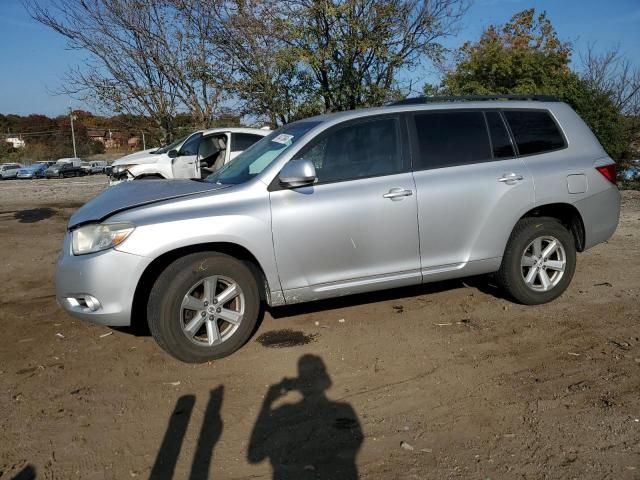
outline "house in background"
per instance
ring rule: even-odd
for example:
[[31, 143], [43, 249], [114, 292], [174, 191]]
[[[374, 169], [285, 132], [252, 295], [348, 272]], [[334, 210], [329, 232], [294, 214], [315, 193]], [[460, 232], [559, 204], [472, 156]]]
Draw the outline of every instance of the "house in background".
[[7, 137], [5, 140], [6, 142], [11, 144], [14, 149], [24, 148], [26, 144], [25, 145], [25, 141], [20, 138], [16, 137]]
[[132, 152], [135, 151], [139, 150], [140, 146], [140, 138], [136, 136], [129, 138], [127, 142], [128, 146], [128, 150]]
[[105, 140], [104, 144], [106, 149], [119, 149], [126, 145], [127, 140], [128, 136], [124, 132], [108, 130], [105, 135]]
[[91, 129], [87, 130], [87, 136], [88, 136], [90, 140], [98, 142], [105, 144], [105, 130], [103, 129]]

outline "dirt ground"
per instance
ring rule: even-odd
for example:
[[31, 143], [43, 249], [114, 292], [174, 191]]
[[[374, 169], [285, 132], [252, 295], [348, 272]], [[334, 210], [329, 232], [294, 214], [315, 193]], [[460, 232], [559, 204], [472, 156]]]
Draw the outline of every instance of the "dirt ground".
[[173, 360], [156, 347], [152, 338], [72, 320], [55, 305], [53, 282], [54, 265], [68, 217], [81, 204], [106, 187], [105, 176], [64, 180], [9, 181], [0, 183], [0, 330], [0, 478], [81, 479], [172, 478], [180, 479], [335, 478], [392, 479], [542, 479], [640, 479], [640, 193], [625, 192], [620, 228], [610, 241], [579, 255], [575, 280], [563, 297], [550, 304], [536, 307], [519, 306], [502, 298], [489, 278], [476, 278], [267, 311], [258, 331], [245, 347], [227, 359], [201, 365], [186, 365]]

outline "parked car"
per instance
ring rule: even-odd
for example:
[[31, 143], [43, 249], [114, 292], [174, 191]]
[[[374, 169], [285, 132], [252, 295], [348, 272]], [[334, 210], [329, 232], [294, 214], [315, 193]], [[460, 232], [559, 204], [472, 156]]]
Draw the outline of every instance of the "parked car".
[[45, 178], [57, 178], [74, 177], [83, 175], [81, 165], [77, 165], [72, 162], [66, 162], [60, 163], [58, 162], [48, 168], [45, 172]]
[[48, 167], [46, 163], [37, 162], [29, 166], [25, 167], [18, 170], [16, 175], [18, 179], [29, 179], [40, 178], [44, 177], [44, 173]]
[[23, 165], [18, 163], [5, 163], [0, 165], [0, 178], [3, 180], [14, 178], [16, 178], [19, 169], [23, 168]]
[[114, 162], [111, 166], [111, 183], [116, 184], [126, 180], [143, 179], [204, 178], [228, 163], [243, 151], [265, 136], [269, 134], [269, 130], [246, 128], [218, 128], [196, 132], [169, 145], [149, 151], [145, 154], [135, 153], [124, 157]]
[[70, 220], [56, 274], [56, 300], [73, 316], [105, 325], [122, 326], [145, 320], [158, 344], [173, 356], [189, 363], [227, 356], [244, 344], [255, 329], [262, 301], [270, 307], [494, 272], [498, 283], [512, 299], [527, 306], [549, 302], [561, 295], [570, 283], [576, 267], [576, 254], [609, 239], [618, 225], [620, 197], [615, 181], [615, 164], [580, 117], [568, 105], [548, 97], [528, 97], [528, 101], [509, 98], [482, 101], [415, 99], [384, 107], [336, 113], [294, 122], [268, 135], [204, 181], [128, 182], [103, 192], [78, 210]]
[[81, 167], [80, 167], [83, 174], [84, 175], [91, 175], [92, 173], [92, 168], [90, 163], [88, 162], [83, 161], [81, 164]]
[[97, 161], [93, 161], [89, 162], [91, 167], [91, 174], [98, 174], [105, 173], [105, 169], [107, 166], [107, 162], [103, 160], [99, 160]]

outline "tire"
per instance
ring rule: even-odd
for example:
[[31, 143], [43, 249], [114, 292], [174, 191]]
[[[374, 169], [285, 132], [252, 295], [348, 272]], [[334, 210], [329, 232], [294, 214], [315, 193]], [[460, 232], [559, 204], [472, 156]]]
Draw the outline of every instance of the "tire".
[[[519, 221], [514, 228], [507, 244], [500, 269], [497, 274], [497, 280], [500, 285], [515, 301], [527, 305], [535, 305], [549, 302], [557, 298], [566, 290], [574, 275], [576, 264], [576, 249], [574, 237], [557, 219], [549, 217], [538, 217], [536, 218], [526, 218]], [[553, 249], [555, 240], [556, 249], [545, 259], [539, 254]], [[536, 240], [541, 241], [540, 245], [536, 246]]]
[[[176, 359], [190, 363], [199, 363], [225, 357], [236, 351], [248, 340], [255, 328], [260, 310], [260, 296], [256, 278], [246, 264], [236, 258], [216, 252], [201, 252], [184, 256], [171, 263], [160, 275], [151, 289], [147, 306], [147, 317], [150, 331], [159, 346]], [[234, 282], [241, 295], [232, 298], [231, 302], [216, 303], [215, 296], [205, 294], [208, 285], [215, 284], [216, 297], [222, 297], [223, 292], [230, 287], [230, 282]], [[241, 319], [236, 326], [217, 316], [216, 309], [223, 315], [241, 312]], [[184, 327], [194, 321], [197, 326], [196, 319], [203, 323], [196, 327], [198, 335], [187, 335]], [[198, 303], [197, 309], [192, 310], [182, 307], [187, 298]], [[208, 344], [216, 335], [209, 332], [209, 327], [214, 330], [213, 324], [218, 332], [217, 340]], [[219, 280], [207, 284], [205, 280], [214, 276]], [[213, 323], [208, 320], [214, 318]]]

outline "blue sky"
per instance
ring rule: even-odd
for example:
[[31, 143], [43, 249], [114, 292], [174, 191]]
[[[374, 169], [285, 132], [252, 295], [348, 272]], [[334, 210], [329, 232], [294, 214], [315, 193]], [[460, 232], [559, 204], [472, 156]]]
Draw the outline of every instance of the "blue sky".
[[[0, 44], [2, 48], [2, 65], [0, 79], [0, 113], [43, 113], [49, 115], [59, 115], [72, 106], [79, 109], [88, 107], [75, 100], [52, 94], [60, 85], [64, 74], [69, 68], [83, 63], [84, 55], [80, 52], [67, 50], [63, 37], [31, 20], [20, 0], [0, 0]], [[573, 43], [576, 51], [574, 58], [590, 44], [596, 44], [597, 48], [603, 49], [619, 45], [626, 56], [640, 68], [640, 0], [476, 0], [463, 21], [463, 27], [457, 37], [448, 39], [445, 43], [449, 47], [456, 47], [466, 40], [476, 40], [486, 25], [494, 23], [504, 23], [513, 13], [529, 7], [547, 11], [552, 22], [562, 39]], [[435, 81], [427, 75], [426, 80]]]

